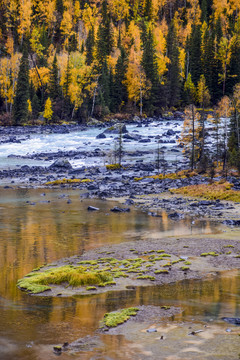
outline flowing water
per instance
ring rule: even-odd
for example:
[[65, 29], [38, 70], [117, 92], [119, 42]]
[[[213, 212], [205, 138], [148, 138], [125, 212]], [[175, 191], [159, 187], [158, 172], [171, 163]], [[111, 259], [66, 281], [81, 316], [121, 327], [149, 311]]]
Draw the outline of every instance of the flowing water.
[[[27, 164], [30, 166], [36, 165], [41, 166], [49, 166], [53, 161], [47, 161], [12, 157], [11, 155], [20, 156], [27, 156], [43, 152], [48, 153], [60, 151], [92, 151], [97, 148], [99, 148], [109, 155], [101, 159], [94, 157], [83, 156], [81, 159], [72, 159], [71, 163], [73, 167], [99, 165], [103, 165], [110, 160], [109, 158], [114, 149], [114, 142], [117, 135], [106, 134], [106, 139], [96, 139], [96, 136], [103, 132], [105, 129], [94, 128], [90, 128], [83, 131], [77, 131], [66, 134], [47, 134], [30, 135], [29, 139], [25, 140], [20, 143], [10, 143], [0, 144], [0, 167], [5, 169], [18, 167]], [[170, 161], [174, 161], [182, 159], [181, 148], [177, 153], [171, 151], [174, 146], [176, 149], [176, 141], [181, 131], [183, 122], [178, 120], [171, 120], [171, 122], [167, 121], [161, 122], [153, 122], [146, 127], [138, 127], [135, 125], [127, 125], [129, 133], [140, 135], [144, 137], [149, 137], [150, 143], [139, 143], [135, 140], [123, 140], [124, 151], [133, 152], [138, 150], [151, 152], [147, 156], [147, 160], [154, 160], [153, 154], [157, 151], [158, 145], [158, 138], [155, 136], [161, 136], [162, 140], [169, 142], [160, 146], [164, 146], [166, 159]], [[174, 131], [173, 135], [169, 136], [164, 135], [171, 127]], [[124, 161], [132, 161], [132, 157], [125, 157]], [[146, 160], [143, 155], [143, 160]]]
[[[178, 222], [170, 221], [163, 211], [162, 218], [153, 218], [133, 208], [129, 214], [116, 214], [109, 212], [114, 203], [96, 200], [81, 200], [78, 191], [64, 190], [64, 193], [58, 190], [10, 189], [0, 189], [0, 271], [1, 275], [0, 290], [0, 360], [49, 360], [57, 358], [53, 351], [53, 345], [69, 342], [93, 333], [97, 328], [104, 313], [124, 307], [142, 305], [181, 305], [186, 311], [171, 321], [191, 322], [193, 318], [198, 322], [214, 320], [219, 321], [221, 316], [239, 316], [239, 299], [240, 277], [238, 272], [220, 276], [214, 282], [210, 279], [203, 281], [187, 281], [159, 287], [140, 287], [133, 291], [110, 292], [98, 295], [63, 298], [34, 297], [20, 291], [16, 286], [17, 280], [33, 269], [45, 263], [53, 263], [58, 259], [82, 253], [90, 249], [99, 247], [104, 244], [115, 244], [125, 241], [137, 241], [148, 238], [149, 234], [157, 235], [160, 245], [162, 237], [210, 233], [217, 233], [221, 231], [217, 224], [204, 221], [196, 221], [193, 229], [191, 219]], [[132, 342], [120, 335], [116, 336], [104, 335], [102, 338], [103, 344], [96, 350], [73, 355], [66, 353], [61, 354], [61, 359], [139, 359], [144, 358], [137, 348], [132, 348]], [[86, 212], [89, 204], [100, 208], [99, 212], [92, 213]]]

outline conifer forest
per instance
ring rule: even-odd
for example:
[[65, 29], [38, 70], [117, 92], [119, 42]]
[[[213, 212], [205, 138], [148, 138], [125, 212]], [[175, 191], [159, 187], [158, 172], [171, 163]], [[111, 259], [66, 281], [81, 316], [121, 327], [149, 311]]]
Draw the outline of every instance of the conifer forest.
[[[0, 0], [0, 123], [18, 125], [27, 124], [44, 118], [46, 122], [77, 120], [83, 122], [90, 117], [100, 118], [113, 113], [138, 113], [147, 115], [160, 114], [165, 109], [178, 109], [192, 103], [197, 106], [214, 107], [226, 96], [232, 97], [240, 80], [240, 20], [239, 16], [240, 4], [238, 0], [102, 0], [83, 1], [73, 0], [25, 0]], [[202, 92], [207, 92], [207, 96], [203, 96]]]

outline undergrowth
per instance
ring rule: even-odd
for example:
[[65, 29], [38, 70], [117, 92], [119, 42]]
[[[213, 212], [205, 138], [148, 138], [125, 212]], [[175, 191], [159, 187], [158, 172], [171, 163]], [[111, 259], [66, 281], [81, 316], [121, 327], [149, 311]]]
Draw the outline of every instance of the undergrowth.
[[193, 197], [198, 197], [203, 198], [209, 200], [226, 200], [230, 201], [239, 202], [240, 200], [240, 191], [235, 190], [231, 190], [233, 185], [228, 182], [223, 182], [225, 183], [202, 184], [198, 185], [192, 185], [176, 189], [170, 189], [170, 193], [180, 194]]

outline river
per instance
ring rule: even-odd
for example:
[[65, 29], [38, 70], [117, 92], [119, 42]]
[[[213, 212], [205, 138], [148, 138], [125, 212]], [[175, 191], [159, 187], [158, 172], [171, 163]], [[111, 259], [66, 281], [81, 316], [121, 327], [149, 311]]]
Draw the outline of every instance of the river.
[[[159, 239], [159, 245], [163, 237], [217, 233], [222, 231], [218, 224], [207, 221], [196, 221], [193, 227], [191, 218], [176, 222], [169, 220], [164, 211], [161, 218], [153, 218], [134, 208], [127, 214], [116, 214], [109, 212], [114, 203], [97, 200], [81, 200], [79, 190], [27, 189], [0, 189], [0, 269], [1, 273], [0, 292], [0, 360], [49, 360], [57, 358], [53, 351], [53, 346], [66, 341], [70, 342], [84, 336], [93, 334], [105, 312], [124, 307], [142, 305], [170, 305], [181, 306], [185, 311], [168, 322], [181, 324], [211, 322], [225, 329], [227, 325], [220, 320], [222, 316], [239, 316], [240, 294], [240, 276], [238, 271], [219, 275], [216, 280], [196, 281], [190, 280], [168, 285], [151, 287], [140, 287], [133, 291], [110, 292], [99, 295], [93, 295], [65, 298], [34, 297], [20, 291], [16, 286], [17, 280], [33, 269], [45, 263], [52, 263], [61, 258], [84, 253], [82, 252], [108, 244], [115, 244], [125, 241], [140, 241], [153, 234]], [[127, 339], [120, 335], [102, 335], [102, 345], [95, 350], [82, 352], [77, 354], [63, 353], [61, 359], [143, 359], [150, 358], [136, 347], [137, 338]], [[172, 349], [173, 342], [165, 344], [162, 359], [170, 359], [169, 355], [177, 351]], [[96, 213], [87, 212], [88, 205], [100, 207], [100, 211]], [[177, 336], [181, 338], [182, 332], [187, 331], [182, 325]], [[173, 357], [173, 359], [192, 359], [191, 354], [186, 357]], [[229, 344], [234, 348], [237, 344], [233, 341]], [[146, 347], [150, 339], [145, 339]], [[225, 350], [230, 346], [227, 342]]]

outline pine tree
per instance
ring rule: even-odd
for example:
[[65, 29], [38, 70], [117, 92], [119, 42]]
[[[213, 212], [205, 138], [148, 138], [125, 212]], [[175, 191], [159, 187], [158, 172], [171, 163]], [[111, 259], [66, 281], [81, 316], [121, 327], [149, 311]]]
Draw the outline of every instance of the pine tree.
[[40, 101], [36, 93], [36, 91], [34, 95], [33, 94], [32, 103], [32, 115], [33, 119], [36, 119], [38, 117], [40, 110]]
[[87, 65], [91, 65], [94, 59], [94, 50], [95, 42], [94, 31], [94, 27], [92, 26], [89, 31], [86, 41], [86, 63]]
[[126, 81], [127, 61], [127, 57], [124, 48], [121, 48], [121, 52], [118, 58], [115, 70], [115, 74], [113, 83], [113, 87], [111, 103], [111, 110], [115, 111], [119, 111], [119, 106], [127, 102], [127, 89], [125, 84], [123, 83]]
[[201, 170], [206, 170], [207, 162], [207, 155], [205, 149], [206, 132], [205, 127], [206, 117], [205, 110], [208, 105], [209, 105], [210, 101], [210, 96], [209, 91], [207, 87], [206, 82], [204, 75], [201, 75], [200, 79], [198, 83], [197, 96], [198, 94], [198, 101], [200, 105], [201, 109], [200, 126], [200, 132], [199, 136], [200, 140], [200, 157], [199, 155], [200, 166]]
[[142, 41], [143, 52], [141, 64], [144, 70], [146, 75], [146, 79], [150, 81], [151, 87], [150, 96], [145, 102], [147, 107], [149, 111], [153, 112], [159, 103], [160, 82], [159, 80], [157, 60], [156, 50], [153, 37], [153, 34], [150, 28], [145, 34], [145, 26], [143, 23], [141, 35]]
[[110, 14], [108, 9], [106, 0], [104, 0], [103, 4], [102, 5], [102, 20], [99, 26], [97, 36], [97, 46], [96, 48], [97, 52], [97, 56], [96, 56], [99, 62], [99, 67], [101, 68], [105, 62], [106, 58], [111, 52], [113, 48], [113, 34]]
[[52, 100], [56, 100], [60, 95], [60, 90], [58, 73], [58, 69], [57, 58], [56, 54], [55, 54], [51, 69], [50, 70], [49, 82], [48, 87], [48, 91], [49, 95]]
[[192, 27], [192, 31], [189, 39], [187, 52], [189, 55], [189, 61], [188, 72], [190, 72], [192, 76], [192, 81], [196, 86], [200, 78], [201, 72], [202, 74], [201, 67], [201, 55], [200, 51], [201, 47], [201, 30], [199, 25], [194, 24]]
[[99, 93], [98, 102], [101, 108], [101, 113], [104, 114], [108, 113], [109, 111], [110, 105], [110, 101], [111, 81], [111, 72], [108, 68], [106, 60], [102, 65], [101, 74], [99, 78]]
[[179, 56], [179, 52], [177, 40], [176, 32], [173, 21], [169, 28], [167, 39], [167, 55], [170, 60], [170, 63], [168, 64], [167, 85], [167, 103], [170, 107], [175, 106], [179, 103], [180, 93], [180, 75]]
[[28, 118], [28, 110], [29, 88], [29, 69], [28, 52], [26, 44], [24, 44], [23, 53], [20, 64], [18, 75], [18, 80], [17, 84], [16, 93], [14, 100], [13, 108], [14, 112], [14, 125], [21, 125], [21, 124], [26, 122]]
[[64, 104], [64, 114], [67, 118], [70, 114], [71, 109], [71, 105], [70, 98], [69, 89], [71, 82], [71, 75], [70, 60], [69, 52], [68, 54], [67, 65], [65, 79], [63, 84], [63, 88]]
[[147, 21], [151, 21], [153, 17], [152, 1], [153, 0], [146, 0], [144, 6], [144, 16]]

